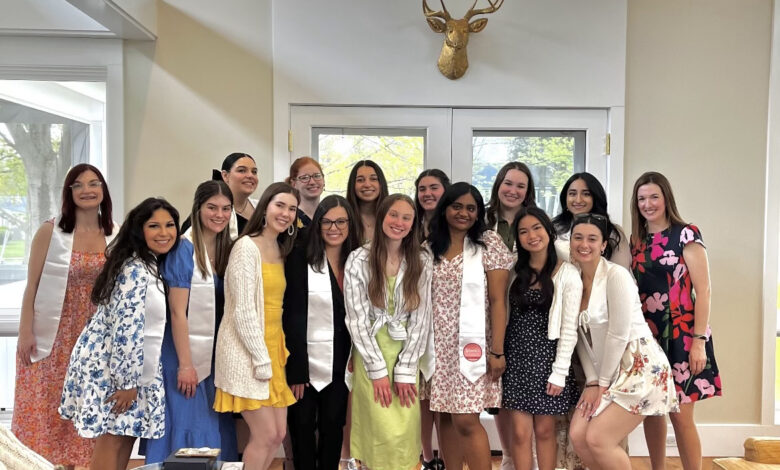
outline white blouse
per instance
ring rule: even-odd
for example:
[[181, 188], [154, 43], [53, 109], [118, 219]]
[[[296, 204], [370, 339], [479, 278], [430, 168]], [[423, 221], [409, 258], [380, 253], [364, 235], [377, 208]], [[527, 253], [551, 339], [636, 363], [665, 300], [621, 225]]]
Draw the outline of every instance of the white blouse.
[[553, 298], [549, 312], [548, 327], [548, 339], [552, 340], [559, 339], [555, 359], [552, 365], [552, 372], [547, 382], [561, 387], [565, 386], [565, 380], [568, 374], [572, 356], [577, 342], [577, 320], [582, 294], [582, 283], [579, 271], [573, 264], [564, 261], [552, 279], [554, 287]]
[[600, 386], [608, 387], [617, 375], [620, 361], [629, 342], [642, 338], [652, 338], [652, 334], [643, 316], [637, 287], [630, 273], [620, 265], [611, 262], [602, 257], [596, 270], [587, 309], [581, 312], [579, 318], [579, 330], [580, 338], [577, 344], [577, 349], [588, 383], [597, 380]]

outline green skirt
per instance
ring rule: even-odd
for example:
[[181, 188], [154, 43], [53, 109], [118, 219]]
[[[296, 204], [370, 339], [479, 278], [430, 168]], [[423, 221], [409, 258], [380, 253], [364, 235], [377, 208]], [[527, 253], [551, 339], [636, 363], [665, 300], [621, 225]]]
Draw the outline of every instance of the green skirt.
[[[372, 470], [407, 470], [418, 465], [421, 448], [419, 399], [410, 408], [402, 407], [398, 396], [394, 392], [390, 408], [383, 408], [379, 403], [375, 402], [372, 381], [368, 378], [362, 358], [357, 351], [353, 348], [354, 367], [352, 401], [351, 455]], [[394, 340], [389, 336], [386, 324], [377, 333], [376, 340], [387, 365], [391, 387], [393, 383], [393, 370], [404, 342]]]

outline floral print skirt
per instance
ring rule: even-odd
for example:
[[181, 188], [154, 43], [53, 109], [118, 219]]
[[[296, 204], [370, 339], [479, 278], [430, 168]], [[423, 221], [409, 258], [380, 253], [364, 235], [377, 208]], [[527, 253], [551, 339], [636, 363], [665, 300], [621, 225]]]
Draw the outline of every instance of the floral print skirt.
[[629, 342], [623, 355], [619, 367], [617, 377], [604, 394], [594, 416], [599, 414], [610, 404], [614, 402], [631, 413], [646, 416], [664, 415], [670, 412], [679, 412], [679, 406], [668, 360], [665, 354], [656, 341], [649, 337], [639, 339]]

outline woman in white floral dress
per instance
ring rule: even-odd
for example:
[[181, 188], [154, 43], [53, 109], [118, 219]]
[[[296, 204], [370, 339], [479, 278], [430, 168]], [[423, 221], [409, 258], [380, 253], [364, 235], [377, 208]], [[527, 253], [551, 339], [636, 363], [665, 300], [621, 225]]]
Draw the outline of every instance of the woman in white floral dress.
[[106, 250], [106, 262], [92, 290], [92, 301], [99, 306], [97, 311], [81, 334], [73, 350], [65, 380], [59, 412], [62, 417], [72, 421], [79, 435], [86, 438], [96, 438], [90, 469], [117, 470], [126, 468], [135, 438], [158, 438], [164, 436], [164, 392], [160, 352], [165, 323], [165, 288], [158, 272], [158, 262], [178, 241], [178, 212], [164, 199], [148, 198], [130, 212], [116, 237]]
[[583, 288], [579, 319], [579, 339], [576, 346], [586, 377], [586, 383], [570, 425], [570, 436], [576, 452], [588, 468], [631, 469], [628, 454], [619, 443], [648, 416], [664, 415], [679, 409], [669, 361], [645, 322], [637, 288], [630, 273], [621, 266], [606, 260], [602, 254], [607, 246], [609, 221], [608, 216], [585, 213], [574, 217], [570, 247], [572, 259], [580, 266]]
[[434, 345], [437, 363], [431, 380], [430, 410], [442, 413], [440, 426], [446, 467], [460, 469], [464, 461], [473, 470], [490, 469], [490, 448], [487, 434], [480, 422], [479, 415], [483, 409], [501, 405], [501, 384], [499, 379], [505, 368], [503, 345], [506, 322], [506, 285], [514, 258], [496, 233], [487, 229], [484, 222], [485, 207], [479, 191], [469, 184], [461, 182], [448, 187], [441, 198], [431, 221], [428, 242], [434, 257], [434, 264], [431, 294], [433, 301]]

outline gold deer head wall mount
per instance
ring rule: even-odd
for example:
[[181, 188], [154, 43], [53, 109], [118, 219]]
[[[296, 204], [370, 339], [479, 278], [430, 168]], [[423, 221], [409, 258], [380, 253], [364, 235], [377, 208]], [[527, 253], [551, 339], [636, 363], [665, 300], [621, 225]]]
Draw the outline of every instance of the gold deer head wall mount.
[[427, 0], [422, 1], [423, 11], [427, 22], [434, 32], [446, 34], [438, 62], [438, 68], [443, 75], [452, 80], [458, 79], [463, 76], [468, 67], [467, 48], [469, 33], [476, 33], [482, 31], [488, 23], [487, 18], [481, 18], [469, 23], [471, 18], [477, 15], [493, 13], [501, 7], [504, 0], [487, 0], [490, 6], [485, 8], [475, 9], [478, 0], [475, 0], [471, 7], [461, 19], [452, 18], [444, 5], [444, 0], [440, 0], [442, 10], [436, 11], [428, 7]]

